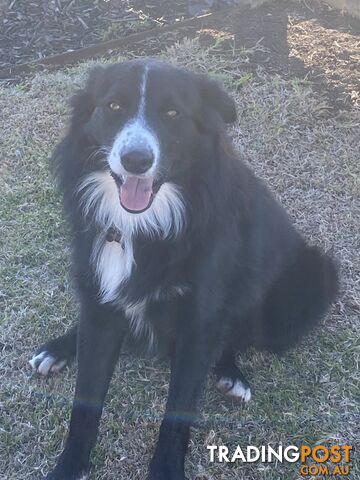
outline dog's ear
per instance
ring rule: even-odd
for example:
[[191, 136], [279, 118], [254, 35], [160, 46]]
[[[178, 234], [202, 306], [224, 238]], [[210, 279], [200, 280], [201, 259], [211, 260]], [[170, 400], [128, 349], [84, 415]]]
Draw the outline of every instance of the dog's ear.
[[95, 94], [104, 77], [105, 67], [101, 66], [95, 66], [90, 72], [84, 89], [79, 90], [72, 96], [70, 100], [70, 104], [73, 110], [73, 123], [84, 123], [88, 121], [96, 105], [95, 98]]
[[237, 118], [235, 103], [234, 101], [218, 82], [210, 79], [204, 75], [197, 75], [200, 83], [200, 89], [203, 101], [205, 102], [206, 106], [210, 107], [217, 111], [225, 123], [229, 124], [235, 122]]
[[97, 65], [91, 69], [88, 76], [86, 84], [86, 88], [89, 90], [95, 90], [98, 88], [102, 81], [106, 70], [106, 66], [101, 65]]

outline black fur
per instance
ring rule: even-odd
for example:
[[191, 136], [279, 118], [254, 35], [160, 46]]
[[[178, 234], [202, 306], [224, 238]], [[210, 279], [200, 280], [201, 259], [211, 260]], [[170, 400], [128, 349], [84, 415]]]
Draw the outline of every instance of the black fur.
[[[95, 443], [103, 402], [124, 336], [129, 333], [128, 322], [119, 302], [100, 304], [98, 296], [98, 285], [90, 260], [93, 241], [99, 227], [88, 218], [84, 219], [75, 190], [80, 178], [91, 171], [105, 169], [104, 154], [95, 152], [99, 146], [111, 146], [114, 136], [129, 118], [126, 114], [111, 115], [105, 107], [114, 98], [127, 102], [129, 112], [138, 92], [141, 73], [145, 64], [150, 65], [148, 86], [150, 124], [161, 140], [161, 182], [170, 181], [180, 186], [184, 198], [186, 223], [180, 235], [164, 239], [139, 234], [134, 239], [135, 268], [127, 282], [119, 289], [118, 297], [133, 304], [157, 290], [168, 291], [172, 286], [186, 285], [186, 295], [148, 302], [146, 321], [152, 325], [160, 350], [170, 353], [171, 376], [167, 406], [156, 449], [149, 468], [148, 480], [184, 480], [184, 460], [189, 438], [189, 429], [205, 377], [215, 363], [217, 376], [227, 375], [245, 381], [235, 364], [235, 354], [251, 346], [280, 353], [296, 343], [327, 311], [337, 292], [337, 272], [332, 260], [315, 247], [309, 247], [292, 225], [286, 213], [266, 187], [234, 153], [225, 132], [225, 123], [236, 121], [235, 103], [218, 84], [202, 76], [152, 60], [146, 60], [96, 68], [90, 75], [87, 85], [72, 99], [73, 115], [68, 134], [56, 149], [54, 162], [73, 236], [73, 266], [81, 307], [79, 325], [67, 334], [44, 345], [39, 351], [48, 351], [58, 358], [70, 358], [74, 352], [77, 337], [78, 378], [69, 434], [65, 448], [55, 469], [47, 478], [59, 480], [77, 479], [88, 470], [91, 449]], [[172, 123], [163, 121], [158, 108], [170, 99], [181, 113]]]

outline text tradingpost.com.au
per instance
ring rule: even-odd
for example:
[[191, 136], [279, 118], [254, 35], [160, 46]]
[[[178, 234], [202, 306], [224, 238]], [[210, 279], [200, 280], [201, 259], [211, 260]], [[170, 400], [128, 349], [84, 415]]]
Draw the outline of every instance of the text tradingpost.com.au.
[[346, 476], [350, 474], [351, 468], [351, 453], [354, 448], [350, 445], [336, 445], [330, 446], [318, 445], [313, 447], [306, 445], [295, 446], [295, 445], [271, 447], [270, 445], [242, 447], [239, 445], [231, 451], [226, 445], [208, 445], [209, 457], [210, 463], [218, 462], [221, 463], [253, 463], [257, 462], [266, 463], [293, 463], [300, 462], [299, 470], [300, 476], [332, 476], [339, 475]]

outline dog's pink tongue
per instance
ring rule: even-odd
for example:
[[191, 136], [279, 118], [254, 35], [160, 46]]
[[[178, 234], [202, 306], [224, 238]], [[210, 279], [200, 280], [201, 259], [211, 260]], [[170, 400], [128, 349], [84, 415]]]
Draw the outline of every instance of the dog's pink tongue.
[[127, 210], [136, 211], [141, 211], [146, 209], [150, 203], [152, 192], [153, 178], [144, 178], [133, 176], [125, 177], [124, 181], [120, 188], [120, 199], [121, 203]]

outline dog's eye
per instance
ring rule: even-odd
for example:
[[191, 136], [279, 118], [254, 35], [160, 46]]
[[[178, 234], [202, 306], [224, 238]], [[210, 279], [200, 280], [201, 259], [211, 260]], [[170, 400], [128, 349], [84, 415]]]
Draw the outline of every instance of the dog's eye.
[[174, 118], [179, 115], [179, 112], [176, 110], [174, 109], [170, 109], [166, 111], [165, 114], [166, 117], [171, 119]]
[[123, 108], [119, 103], [115, 102], [112, 102], [108, 103], [108, 108], [113, 111], [119, 111]]

